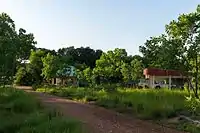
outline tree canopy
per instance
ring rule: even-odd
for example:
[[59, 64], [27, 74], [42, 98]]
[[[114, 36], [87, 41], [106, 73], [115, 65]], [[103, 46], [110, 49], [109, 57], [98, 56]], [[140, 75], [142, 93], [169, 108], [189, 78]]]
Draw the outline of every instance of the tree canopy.
[[0, 61], [0, 74], [1, 82], [3, 82], [7, 80], [5, 79], [12, 80], [15, 73], [16, 62], [19, 61], [23, 60], [28, 59], [30, 54], [30, 50], [36, 48], [33, 46], [37, 43], [34, 40], [34, 35], [30, 33], [28, 34], [27, 35], [25, 30], [21, 28], [20, 27], [19, 32], [16, 31], [14, 22], [9, 15], [5, 13], [1, 13], [0, 16]]

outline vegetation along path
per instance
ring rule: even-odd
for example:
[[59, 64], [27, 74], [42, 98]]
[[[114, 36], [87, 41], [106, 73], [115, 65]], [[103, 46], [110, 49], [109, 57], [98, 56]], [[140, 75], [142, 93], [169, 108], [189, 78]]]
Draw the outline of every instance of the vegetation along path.
[[66, 99], [55, 96], [54, 96], [47, 94], [36, 92], [29, 90], [23, 89], [25, 90], [30, 93], [31, 93], [37, 97], [44, 105], [45, 106], [58, 109], [63, 115], [70, 116], [80, 120], [82, 122], [90, 129], [91, 133], [184, 133], [179, 131], [178, 131], [164, 127], [141, 120], [126, 117], [121, 114], [117, 113], [116, 112], [92, 105], [86, 104], [81, 103], [70, 100], [66, 100]]

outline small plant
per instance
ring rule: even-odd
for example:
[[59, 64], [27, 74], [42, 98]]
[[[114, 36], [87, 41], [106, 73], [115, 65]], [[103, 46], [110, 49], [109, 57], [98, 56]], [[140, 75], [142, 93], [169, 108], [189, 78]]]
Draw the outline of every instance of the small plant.
[[188, 97], [186, 97], [186, 105], [191, 113], [194, 115], [196, 115], [199, 110], [200, 112], [200, 100], [194, 97], [190, 96]]

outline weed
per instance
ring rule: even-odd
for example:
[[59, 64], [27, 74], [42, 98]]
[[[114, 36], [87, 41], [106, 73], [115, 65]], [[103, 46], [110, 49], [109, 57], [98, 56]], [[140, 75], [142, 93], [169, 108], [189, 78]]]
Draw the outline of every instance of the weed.
[[[116, 111], [128, 113], [143, 119], [159, 120], [172, 118], [184, 112], [186, 114], [197, 114], [200, 110], [200, 102], [194, 99], [186, 100], [186, 96], [188, 96], [188, 92], [183, 90], [173, 90], [163, 89], [159, 90], [147, 89], [135, 89], [115, 88], [112, 92], [108, 85], [105, 88], [101, 86], [94, 89], [88, 88], [59, 88], [58, 93], [59, 95], [76, 100], [87, 102], [91, 101], [95, 101], [96, 104], [103, 107], [118, 110]], [[193, 129], [194, 127], [188, 126], [182, 128], [188, 131], [192, 131], [191, 128], [195, 131], [194, 133], [199, 129]], [[46, 89], [47, 93], [52, 93], [52, 89]], [[36, 91], [45, 91], [41, 88]], [[56, 88], [53, 89], [56, 90]]]
[[17, 90], [13, 88], [0, 88], [0, 118], [1, 122], [0, 127], [0, 133], [25, 133], [29, 132], [34, 133], [80, 133], [84, 132], [82, 129], [81, 125], [78, 121], [71, 119], [63, 117], [61, 114], [55, 111], [48, 111], [41, 107], [38, 101], [30, 95], [23, 92], [24, 91]]

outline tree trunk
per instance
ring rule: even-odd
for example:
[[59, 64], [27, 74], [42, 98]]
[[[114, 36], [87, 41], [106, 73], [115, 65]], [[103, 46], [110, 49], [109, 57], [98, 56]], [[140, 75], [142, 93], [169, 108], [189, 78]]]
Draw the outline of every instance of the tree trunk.
[[196, 73], [195, 77], [196, 75], [195, 79], [196, 77], [195, 82], [195, 93], [194, 91], [195, 97], [199, 99], [198, 92], [198, 56], [196, 55], [195, 63], [196, 67], [195, 65], [196, 69]]
[[14, 81], [15, 70], [16, 64], [16, 55], [13, 60], [12, 69], [12, 75], [11, 80], [12, 84], [14, 84], [13, 80]]

